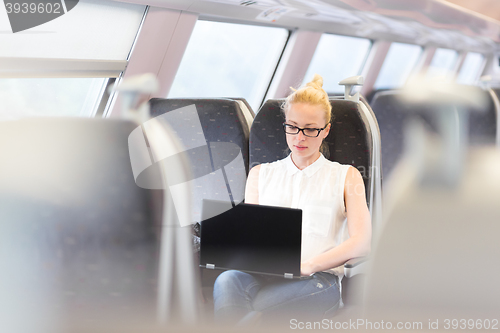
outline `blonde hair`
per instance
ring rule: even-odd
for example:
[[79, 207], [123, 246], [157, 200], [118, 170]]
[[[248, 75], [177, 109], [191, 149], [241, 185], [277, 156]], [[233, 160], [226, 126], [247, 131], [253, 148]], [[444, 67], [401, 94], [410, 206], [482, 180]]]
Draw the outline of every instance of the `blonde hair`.
[[326, 124], [330, 123], [331, 119], [331, 110], [332, 108], [326, 91], [322, 88], [323, 84], [323, 79], [319, 74], [315, 74], [312, 80], [302, 87], [296, 90], [292, 88], [291, 89], [295, 91], [287, 97], [282, 105], [282, 110], [285, 115], [290, 108], [292, 104], [300, 103], [304, 103], [314, 105], [319, 105], [323, 109], [326, 122]]
[[[328, 95], [322, 87], [323, 85], [323, 78], [319, 74], [315, 74], [312, 80], [302, 87], [298, 89], [291, 88], [294, 92], [289, 95], [281, 106], [282, 111], [286, 117], [287, 112], [293, 104], [299, 103], [303, 103], [320, 106], [324, 112], [324, 116], [327, 126], [331, 121], [331, 112], [332, 108], [329, 99]], [[320, 152], [327, 158], [329, 158], [329, 149], [327, 144], [323, 141], [320, 148]]]

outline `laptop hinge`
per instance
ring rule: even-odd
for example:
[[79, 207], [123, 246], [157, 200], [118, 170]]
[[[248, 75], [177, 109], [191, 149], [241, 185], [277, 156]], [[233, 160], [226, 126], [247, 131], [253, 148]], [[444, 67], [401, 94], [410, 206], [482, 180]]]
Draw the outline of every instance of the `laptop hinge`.
[[215, 269], [215, 265], [213, 264], [208, 264], [207, 262], [206, 267], [208, 269]]
[[293, 274], [291, 273], [284, 273], [284, 277], [288, 279], [293, 279]]

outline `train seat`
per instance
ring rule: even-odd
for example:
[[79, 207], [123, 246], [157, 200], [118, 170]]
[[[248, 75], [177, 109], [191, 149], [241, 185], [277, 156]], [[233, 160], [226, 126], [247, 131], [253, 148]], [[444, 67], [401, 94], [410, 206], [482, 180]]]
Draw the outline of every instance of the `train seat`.
[[497, 130], [496, 131], [496, 145], [500, 147], [500, 88], [495, 87], [493, 88], [489, 88], [487, 89], [491, 96], [494, 104], [495, 105], [496, 117], [496, 126]]
[[[2, 157], [0, 168], [0, 248], [0, 261], [5, 273], [0, 284], [2, 296], [0, 307], [13, 326], [5, 325], [16, 331], [37, 331], [42, 332], [59, 331], [60, 325], [74, 327], [112, 326], [119, 323], [154, 323], [156, 316], [160, 236], [159, 232], [162, 204], [154, 199], [154, 191], [141, 188], [135, 184], [129, 155], [128, 136], [138, 126], [131, 122], [113, 120], [64, 118], [32, 118], [24, 120], [0, 122], [0, 150]], [[19, 321], [19, 315], [30, 317]]]
[[381, 141], [382, 171], [386, 179], [390, 177], [394, 167], [400, 158], [404, 149], [404, 127], [407, 120], [406, 117], [410, 113], [408, 109], [412, 107], [408, 104], [403, 102], [399, 99], [400, 91], [383, 91], [376, 94], [372, 99], [371, 106], [380, 124], [382, 124], [380, 129]]
[[435, 133], [439, 132], [436, 116], [436, 109], [451, 108], [457, 108], [468, 113], [468, 142], [472, 145], [487, 145], [495, 143], [497, 127], [497, 119], [495, 105], [492, 98], [487, 91], [475, 86], [460, 86], [460, 91], [464, 94], [469, 94], [482, 101], [481, 107], [468, 104], [453, 98], [441, 103], [410, 103], [401, 98], [404, 93], [400, 90], [379, 91], [373, 98], [371, 106], [382, 126], [380, 130], [382, 145], [382, 162], [383, 174], [387, 179], [391, 177], [394, 168], [402, 156], [405, 144], [404, 135], [404, 130], [409, 121], [416, 118], [423, 120], [428, 129]]
[[[154, 98], [149, 101], [152, 118], [164, 115], [166, 120], [174, 130], [182, 143], [186, 147], [193, 173], [193, 194], [192, 207], [193, 229], [192, 236], [195, 252], [199, 254], [201, 213], [203, 199], [230, 201], [234, 204], [243, 201], [247, 175], [249, 170], [248, 153], [248, 143], [250, 128], [255, 114], [244, 98], [178, 99], [166, 99]], [[216, 277], [222, 272], [218, 270], [210, 271], [200, 269], [201, 282], [204, 301], [209, 304], [212, 296], [211, 290]], [[188, 127], [184, 127], [183, 122], [187, 122]]]
[[[378, 128], [371, 126], [369, 118], [373, 114], [365, 108], [364, 103], [340, 99], [331, 99], [332, 109], [332, 126], [330, 132], [325, 141], [328, 145], [329, 152], [324, 156], [330, 160], [352, 165], [358, 169], [363, 177], [365, 185], [367, 200], [372, 216], [372, 221], [374, 225], [375, 209], [377, 205], [375, 193], [380, 183], [375, 182], [374, 171], [380, 170], [380, 165], [375, 165], [374, 155], [381, 153], [374, 148], [374, 140], [378, 140]], [[286, 157], [289, 153], [284, 132], [281, 126], [285, 119], [280, 108], [285, 99], [273, 99], [267, 100], [255, 117], [250, 134], [250, 166], [252, 167], [258, 164], [272, 162]], [[350, 291], [348, 285], [355, 282], [360, 276], [348, 282], [346, 278], [342, 281], [344, 290], [343, 300], [346, 305], [357, 303], [360, 296]], [[347, 276], [352, 276], [350, 270], [354, 271], [357, 262], [353, 261], [344, 266]], [[378, 174], [378, 179], [380, 182], [380, 174]]]
[[227, 99], [229, 99], [234, 100], [238, 102], [245, 116], [245, 117], [249, 123], [249, 128], [250, 128], [254, 118], [255, 118], [255, 113], [248, 102], [245, 98], [237, 97], [235, 98], [231, 97], [227, 97]]
[[[363, 177], [367, 196], [370, 190], [370, 175], [368, 171], [371, 167], [372, 157], [372, 133], [367, 121], [354, 102], [337, 99], [332, 99], [332, 125], [329, 136], [324, 140], [328, 145], [327, 159], [344, 164], [350, 164], [357, 168]], [[289, 153], [285, 135], [282, 124], [284, 120], [281, 110], [281, 104], [285, 101], [282, 99], [270, 99], [262, 106], [255, 118], [250, 135], [250, 166], [266, 163], [285, 158]]]
[[366, 101], [371, 105], [374, 100], [374, 98], [379, 92], [388, 91], [394, 91], [394, 89], [375, 89], [371, 91], [365, 96]]
[[[427, 177], [435, 177], [415, 168], [406, 168], [406, 174], [397, 173], [398, 183], [405, 183], [405, 178], [414, 179], [400, 190], [382, 231], [372, 252], [367, 278], [364, 315], [367, 321], [380, 323], [382, 319], [386, 322], [409, 322], [420, 323], [424, 328], [441, 329], [464, 327], [478, 330], [495, 322], [500, 304], [498, 281], [500, 277], [500, 266], [497, 259], [500, 254], [498, 235], [500, 231], [498, 200], [500, 193], [500, 183], [497, 173], [500, 157], [497, 148], [484, 146], [475, 146], [468, 149], [463, 165], [463, 173], [453, 186], [425, 181]], [[436, 150], [435, 141], [425, 141], [420, 153], [414, 150], [413, 157], [424, 161], [425, 152]], [[443, 176], [449, 171], [443, 167]]]
[[[470, 328], [478, 328], [476, 320], [471, 327], [469, 319], [483, 319], [491, 318], [500, 305], [497, 283], [500, 272], [499, 265], [493, 263], [500, 251], [497, 240], [499, 211], [495, 198], [499, 196], [500, 186], [495, 170], [500, 163], [500, 156], [493, 144], [493, 131], [485, 131], [483, 120], [490, 119], [491, 103], [464, 104], [464, 100], [442, 98], [405, 105], [395, 94], [381, 92], [379, 100], [389, 99], [393, 114], [404, 113], [404, 121], [412, 120], [401, 140], [407, 141], [403, 149], [401, 167], [391, 177], [392, 190], [386, 189], [386, 193], [393, 191], [398, 194], [385, 199], [390, 209], [384, 209], [386, 220], [378, 235], [376, 244], [373, 248], [365, 301], [365, 313], [369, 320], [404, 321], [425, 322], [423, 326], [433, 325], [442, 329], [447, 320], [456, 320], [462, 328], [464, 320]], [[478, 99], [488, 93], [474, 86]], [[431, 118], [424, 120], [420, 117], [425, 114]], [[472, 145], [468, 144], [467, 136], [471, 137]], [[479, 124], [473, 119], [477, 116]], [[488, 140], [485, 145], [484, 134]]]
[[498, 112], [496, 109], [494, 101], [492, 97], [488, 91], [476, 86], [462, 86], [462, 93], [473, 96], [482, 101], [481, 105], [473, 106], [465, 105], [461, 102], [460, 106], [469, 113], [468, 121], [468, 139], [470, 145], [477, 146], [491, 145], [495, 143], [497, 132], [497, 117]]
[[201, 209], [203, 199], [230, 201], [236, 204], [243, 201], [246, 178], [248, 171], [248, 149], [249, 127], [253, 119], [251, 109], [242, 109], [241, 105], [245, 106], [244, 102], [228, 99], [166, 99], [154, 98], [149, 101], [152, 119], [166, 114], [165, 119], [173, 129], [175, 133], [187, 150], [193, 173], [193, 223], [201, 221]]

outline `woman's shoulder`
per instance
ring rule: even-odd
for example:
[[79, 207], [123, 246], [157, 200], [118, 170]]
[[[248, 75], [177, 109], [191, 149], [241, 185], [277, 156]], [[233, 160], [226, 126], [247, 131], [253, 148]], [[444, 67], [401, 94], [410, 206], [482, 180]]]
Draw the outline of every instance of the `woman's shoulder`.
[[282, 171], [282, 169], [286, 167], [285, 159], [280, 160], [266, 163], [262, 163], [252, 167], [249, 173], [249, 177], [258, 178], [263, 177], [268, 178], [266, 177], [271, 177], [278, 172], [278, 173]]
[[329, 162], [324, 164], [327, 165], [327, 172], [332, 175], [336, 175], [336, 177], [341, 177], [335, 179], [340, 179], [342, 183], [344, 183], [347, 185], [354, 184], [363, 183], [363, 178], [362, 173], [359, 169], [352, 165], [348, 164], [343, 164], [333, 161], [327, 161]]
[[350, 169], [349, 168], [353, 167], [354, 168], [352, 165], [348, 164], [342, 164], [336, 161], [332, 161], [325, 158], [325, 161], [324, 166], [327, 166], [325, 167], [337, 170], [342, 170], [346, 171]]
[[259, 174], [261, 168], [263, 164], [259, 164], [254, 166], [250, 169], [248, 177], [254, 176]]
[[286, 165], [286, 160], [290, 158], [289, 155], [288, 157], [275, 161], [272, 162], [262, 163], [252, 168], [252, 169], [258, 167], [268, 168], [277, 168], [282, 167]]

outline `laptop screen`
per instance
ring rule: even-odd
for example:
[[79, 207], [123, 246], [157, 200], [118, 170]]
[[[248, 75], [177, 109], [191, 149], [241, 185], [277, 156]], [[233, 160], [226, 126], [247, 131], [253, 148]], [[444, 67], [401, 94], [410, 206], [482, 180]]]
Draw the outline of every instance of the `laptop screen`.
[[[200, 264], [204, 266], [208, 264], [223, 269], [233, 269], [251, 272], [282, 275], [286, 273], [300, 276], [301, 234], [301, 227], [302, 211], [297, 209], [245, 204], [239, 204], [233, 208], [203, 221], [201, 225], [201, 237]], [[209, 206], [217, 205], [217, 201], [204, 200], [203, 212], [210, 211]]]

